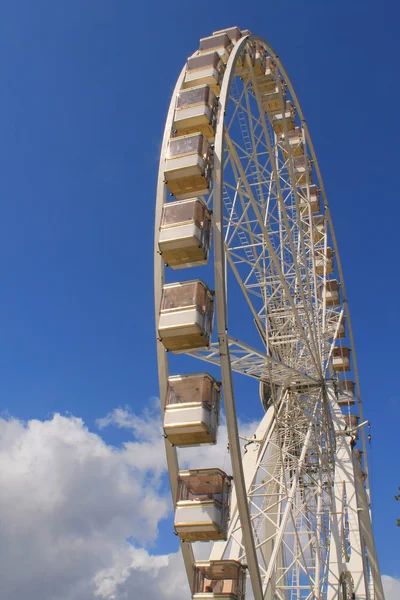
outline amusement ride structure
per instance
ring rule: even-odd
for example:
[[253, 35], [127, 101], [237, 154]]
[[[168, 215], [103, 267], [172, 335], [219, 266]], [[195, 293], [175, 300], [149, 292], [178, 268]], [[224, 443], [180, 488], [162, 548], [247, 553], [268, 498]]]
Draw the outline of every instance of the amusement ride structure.
[[[160, 158], [155, 225], [155, 299], [159, 380], [166, 452], [175, 512], [175, 532], [179, 537], [193, 600], [385, 600], [371, 525], [366, 435], [348, 302], [330, 212], [318, 163], [298, 99], [277, 54], [263, 38], [233, 26], [201, 39], [199, 49], [189, 57], [177, 81], [167, 117]], [[216, 444], [222, 394], [229, 442], [231, 474], [209, 463], [208, 468], [184, 469], [186, 447]], [[238, 430], [237, 405], [244, 414], [260, 395], [263, 416], [253, 436], [243, 439]]]

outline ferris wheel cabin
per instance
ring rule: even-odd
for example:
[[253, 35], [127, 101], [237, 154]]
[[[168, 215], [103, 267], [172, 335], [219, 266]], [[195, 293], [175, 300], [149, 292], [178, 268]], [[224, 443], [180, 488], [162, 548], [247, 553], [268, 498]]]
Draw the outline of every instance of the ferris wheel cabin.
[[336, 306], [340, 305], [340, 301], [339, 284], [338, 279], [326, 280], [325, 293], [325, 300], [327, 306]]
[[198, 195], [202, 196], [209, 193], [210, 187], [212, 168], [212, 149], [206, 137], [201, 133], [197, 133], [173, 138], [172, 137], [169, 141], [164, 174], [167, 186], [173, 196], [179, 199], [189, 198]]
[[167, 350], [178, 352], [196, 348], [208, 347], [212, 331], [214, 303], [212, 294], [206, 285], [200, 280], [174, 283], [164, 285], [162, 296], [158, 330], [159, 337]]
[[333, 259], [333, 253], [332, 248], [328, 247], [326, 248], [326, 255], [323, 249], [316, 251], [315, 258], [315, 266], [317, 274], [323, 275], [326, 268], [326, 274], [332, 274], [334, 270]]
[[287, 130], [289, 131], [294, 129], [295, 125], [295, 110], [293, 105], [290, 100], [286, 102], [286, 106], [284, 112], [281, 108], [279, 113], [273, 115], [272, 123], [274, 130], [276, 134], [280, 134], [284, 132], [284, 121], [286, 121]]
[[299, 156], [304, 155], [303, 133], [301, 128], [297, 126], [292, 130], [288, 132], [288, 137], [287, 142], [283, 135], [282, 138], [283, 138], [282, 142], [283, 148], [285, 155], [285, 149], [289, 146], [292, 156]]
[[245, 35], [243, 31], [242, 31], [237, 27], [230, 27], [230, 28], [218, 30], [213, 32], [212, 36], [218, 36], [221, 34], [226, 34], [229, 38], [231, 40], [232, 44], [234, 44], [243, 36], [241, 35]]
[[260, 89], [260, 84], [265, 86], [264, 78], [266, 67], [266, 52], [264, 48], [259, 41], [256, 40], [254, 50], [252, 46], [249, 51], [253, 67], [254, 73], [258, 79], [257, 84], [258, 89]]
[[286, 89], [283, 82], [279, 77], [278, 82], [274, 82], [274, 86], [272, 88], [268, 88], [267, 91], [261, 94], [262, 103], [265, 110], [269, 117], [272, 118], [276, 114], [282, 113], [282, 107], [281, 96], [284, 104], [286, 101]]
[[224, 31], [219, 34], [213, 35], [200, 39], [199, 51], [199, 55], [207, 54], [212, 51], [217, 52], [223, 63], [226, 64], [229, 58], [230, 52], [232, 48], [232, 43], [230, 38]]
[[215, 127], [217, 102], [215, 94], [207, 84], [202, 86], [181, 90], [177, 96], [176, 105], [174, 116], [173, 128], [178, 136], [199, 132], [203, 134], [210, 142], [215, 138]]
[[268, 56], [266, 58], [266, 67], [264, 75], [265, 79], [271, 83], [271, 84], [275, 82], [277, 69], [276, 64], [272, 57]]
[[220, 86], [224, 71], [225, 66], [218, 53], [214, 51], [208, 53], [190, 57], [187, 62], [186, 71], [183, 87], [184, 89], [191, 88], [203, 85], [208, 85], [213, 90], [215, 94], [219, 96], [220, 92]]
[[325, 228], [325, 217], [322, 215], [317, 214], [319, 215], [314, 215], [312, 220], [313, 224], [313, 233], [314, 241], [317, 243], [321, 241], [324, 238], [326, 229]]
[[227, 531], [231, 490], [231, 478], [223, 471], [219, 469], [200, 469], [196, 470], [179, 471], [177, 498], [174, 523], [175, 531], [182, 541], [192, 542], [199, 541], [225, 540], [227, 536]]
[[159, 238], [159, 250], [165, 263], [173, 269], [178, 269], [207, 263], [211, 237], [211, 216], [201, 196], [184, 200], [166, 203], [163, 207]]
[[309, 157], [304, 155], [298, 156], [293, 156], [293, 169], [295, 180], [297, 185], [302, 185], [308, 182], [311, 182], [312, 172], [312, 165], [311, 161]]
[[340, 406], [355, 405], [355, 385], [354, 381], [348, 380], [339, 380], [339, 389], [338, 402]]
[[179, 375], [169, 377], [168, 381], [164, 417], [164, 434], [170, 443], [177, 446], [190, 446], [202, 444], [215, 444], [217, 440], [217, 434], [220, 412], [220, 386], [211, 375], [204, 373], [199, 374]]
[[[272, 93], [276, 86], [276, 65], [273, 59], [269, 56], [267, 56], [265, 49], [257, 40], [254, 46], [249, 47], [248, 51], [253, 72], [255, 76], [257, 91], [261, 94], [262, 100], [265, 93]], [[238, 73], [243, 81], [248, 81], [250, 75], [249, 71], [245, 66], [240, 56], [237, 64], [238, 68]], [[286, 89], [284, 89], [282, 93], [286, 93]], [[253, 87], [253, 82], [251, 82], [251, 86]], [[242, 71], [240, 67], [244, 67]]]
[[246, 572], [246, 566], [235, 560], [216, 560], [214, 561], [197, 561], [193, 566], [194, 571], [192, 600], [244, 600], [245, 596]]
[[350, 348], [341, 346], [338, 346], [333, 349], [332, 356], [333, 371], [337, 372], [341, 372], [350, 371]]
[[339, 322], [337, 318], [337, 313], [333, 313], [334, 319], [328, 319], [327, 324], [327, 333], [328, 339], [333, 340], [336, 336], [336, 339], [340, 339], [346, 337], [345, 320], [344, 318], [341, 318]]
[[306, 185], [300, 187], [301, 194], [300, 199], [300, 208], [302, 212], [306, 210], [308, 211], [308, 207], [310, 206], [312, 214], [320, 212], [320, 191], [317, 185], [313, 184], [308, 186]]

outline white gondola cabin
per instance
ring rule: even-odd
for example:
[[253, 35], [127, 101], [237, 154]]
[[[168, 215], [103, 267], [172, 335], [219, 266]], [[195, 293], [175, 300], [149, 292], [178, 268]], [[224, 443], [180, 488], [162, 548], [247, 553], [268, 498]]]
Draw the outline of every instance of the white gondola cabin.
[[327, 329], [328, 339], [332, 339], [336, 337], [337, 339], [346, 337], [345, 320], [343, 317], [339, 321], [337, 313], [333, 313], [330, 318], [328, 317], [327, 325]]
[[221, 32], [221, 33], [203, 38], [200, 39], [199, 53], [200, 55], [208, 53], [212, 51], [217, 52], [224, 64], [226, 64], [229, 58], [230, 53], [232, 48], [232, 43], [229, 37], [225, 32]]
[[[238, 27], [232, 27], [224, 30], [220, 30], [213, 32], [212, 36], [218, 36], [222, 34], [226, 34], [229, 38], [233, 46], [234, 45], [239, 41], [239, 40], [242, 36], [242, 33]], [[242, 67], [243, 65], [243, 61], [241, 56], [239, 56], [236, 66], [237, 69]]]
[[262, 103], [265, 111], [272, 118], [274, 114], [282, 113], [282, 105], [284, 105], [286, 101], [286, 89], [283, 82], [280, 77], [274, 84], [274, 86], [267, 91], [261, 94]]
[[245, 600], [246, 566], [235, 560], [224, 559], [226, 560], [202, 561], [196, 561], [193, 566], [194, 571], [193, 576], [193, 591], [192, 600]]
[[291, 101], [287, 101], [285, 111], [281, 111], [277, 113], [273, 116], [272, 122], [275, 133], [278, 134], [284, 132], [284, 120], [286, 120], [287, 131], [293, 130], [295, 126], [295, 110], [293, 105]]
[[242, 36], [242, 34], [239, 28], [235, 26], [230, 28], [214, 31], [212, 35], [217, 36], [221, 34], [226, 34], [229, 38], [231, 40], [232, 44], [236, 44], [236, 43]]
[[159, 250], [166, 264], [174, 269], [199, 265], [207, 263], [211, 237], [211, 216], [202, 198], [198, 197], [164, 204], [159, 235]]
[[339, 282], [335, 279], [331, 280], [327, 280], [325, 288], [325, 298], [326, 306], [338, 306], [340, 303]]
[[264, 78], [266, 66], [266, 53], [264, 48], [259, 41], [255, 41], [253, 46], [250, 47], [249, 50], [255, 76], [258, 77], [263, 76]]
[[[264, 76], [266, 65], [266, 55], [264, 47], [262, 46], [260, 42], [256, 41], [249, 45], [247, 49], [249, 60], [252, 66], [253, 72], [255, 76], [258, 89], [261, 91], [259, 85], [263, 86], [264, 80]], [[248, 69], [248, 63], [245, 58], [238, 66], [238, 73], [244, 82], [249, 79], [250, 73]], [[239, 68], [243, 66], [243, 71]], [[253, 84], [252, 80], [250, 84]]]
[[165, 167], [165, 179], [167, 186], [171, 193], [178, 199], [184, 199], [198, 195], [201, 196], [209, 193], [212, 168], [212, 151], [208, 141], [204, 135], [200, 133], [171, 138], [169, 141]]
[[215, 444], [217, 440], [217, 432], [219, 423], [220, 407], [220, 386], [211, 375], [204, 373], [171, 376], [168, 380], [163, 426], [165, 435], [171, 444], [178, 446], [190, 446], [202, 444]]
[[326, 255], [323, 250], [316, 250], [315, 255], [315, 265], [317, 274], [323, 275], [326, 268], [326, 274], [332, 274], [334, 270], [333, 263], [333, 253], [332, 248], [328, 247], [326, 248]]
[[266, 62], [265, 60], [266, 66], [264, 75], [265, 87], [265, 91], [270, 90], [274, 88], [277, 75], [276, 74], [276, 64], [274, 60], [270, 56], [266, 56]]
[[312, 175], [312, 163], [309, 157], [304, 155], [293, 156], [293, 169], [295, 180], [297, 185], [303, 185], [308, 182], [311, 183]]
[[286, 156], [288, 152], [288, 148], [293, 156], [300, 156], [304, 155], [303, 133], [301, 128], [297, 126], [292, 130], [288, 132], [287, 140], [282, 133], [281, 140], [281, 145], [284, 155]]
[[348, 380], [339, 380], [338, 387], [338, 402], [340, 406], [355, 405], [355, 385], [354, 381]]
[[183, 84], [183, 88], [187, 88], [196, 87], [202, 85], [209, 85], [218, 97], [220, 93], [220, 86], [225, 66], [218, 53], [219, 52], [210, 52], [208, 53], [190, 57], [187, 62], [185, 78]]
[[325, 233], [326, 229], [325, 228], [325, 219], [324, 215], [314, 215], [312, 219], [313, 229], [313, 235], [314, 241], [315, 243], [320, 242], [323, 240]]
[[338, 346], [333, 349], [332, 354], [332, 360], [333, 370], [336, 372], [341, 372], [350, 371], [350, 348], [346, 347]]
[[227, 536], [227, 530], [229, 515], [229, 507], [231, 491], [231, 478], [224, 471], [217, 469], [204, 469], [180, 471], [178, 478], [178, 485], [174, 527], [175, 531], [182, 541], [192, 542], [197, 541], [226, 540]]
[[215, 136], [216, 107], [217, 103], [215, 94], [209, 86], [200, 86], [185, 90], [181, 90], [177, 96], [174, 118], [173, 128], [179, 136], [198, 132], [203, 133], [211, 142]]
[[175, 283], [164, 285], [163, 289], [158, 331], [159, 337], [167, 350], [178, 352], [198, 348], [208, 347], [212, 331], [214, 303], [212, 294], [206, 285], [199, 280]]
[[308, 211], [308, 207], [310, 206], [312, 214], [320, 212], [320, 191], [316, 184], [309, 185], [301, 186], [300, 207], [301, 211]]

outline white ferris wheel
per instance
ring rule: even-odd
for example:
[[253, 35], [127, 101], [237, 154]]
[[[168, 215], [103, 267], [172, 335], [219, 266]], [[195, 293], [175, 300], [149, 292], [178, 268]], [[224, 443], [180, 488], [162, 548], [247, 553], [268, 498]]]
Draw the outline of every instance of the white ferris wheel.
[[[176, 83], [167, 117], [160, 158], [155, 225], [155, 298], [159, 381], [166, 451], [175, 512], [174, 531], [179, 537], [193, 600], [334, 600], [384, 600], [371, 523], [366, 436], [350, 317], [338, 250], [319, 166], [298, 99], [277, 54], [263, 38], [233, 26], [200, 40], [200, 48], [189, 57]], [[178, 460], [188, 447], [216, 443], [222, 395], [228, 433], [232, 476], [211, 463], [208, 468], [180, 469]], [[237, 416], [237, 406], [254, 400], [235, 393], [237, 373], [253, 381], [253, 395], [261, 398], [264, 416], [243, 451]]]

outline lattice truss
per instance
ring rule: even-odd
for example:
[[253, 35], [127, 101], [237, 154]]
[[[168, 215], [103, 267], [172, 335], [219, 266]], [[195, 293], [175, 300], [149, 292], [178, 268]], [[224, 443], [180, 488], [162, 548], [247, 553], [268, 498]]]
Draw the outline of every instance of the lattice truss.
[[261, 103], [257, 88], [250, 78], [244, 81], [237, 77], [231, 87], [230, 112], [226, 118], [224, 181], [224, 233], [227, 259], [247, 300], [260, 333], [266, 343], [269, 354], [301, 372], [314, 376], [321, 373], [330, 350], [327, 331], [335, 330], [340, 318], [340, 308], [325, 308], [322, 291], [326, 274], [315, 275], [315, 257], [318, 251], [322, 252], [327, 243], [327, 236], [317, 240], [310, 210], [300, 210], [299, 204], [306, 206], [308, 177], [296, 177], [293, 171], [293, 159], [297, 150], [285, 142], [284, 133], [276, 136]]
[[[313, 593], [323, 593], [326, 589], [329, 564], [330, 515], [332, 508], [332, 499], [331, 495], [334, 459], [334, 441], [328, 425], [329, 412], [320, 389], [315, 387], [301, 392], [288, 390], [276, 411], [272, 424], [263, 439], [249, 442], [258, 447], [257, 468], [253, 472], [248, 488], [251, 519], [265, 598], [275, 597], [284, 600], [304, 600], [313, 597]], [[237, 514], [233, 514], [229, 538], [223, 549], [217, 548], [221, 555], [246, 559], [240, 521]], [[297, 596], [291, 596], [294, 589]]]

